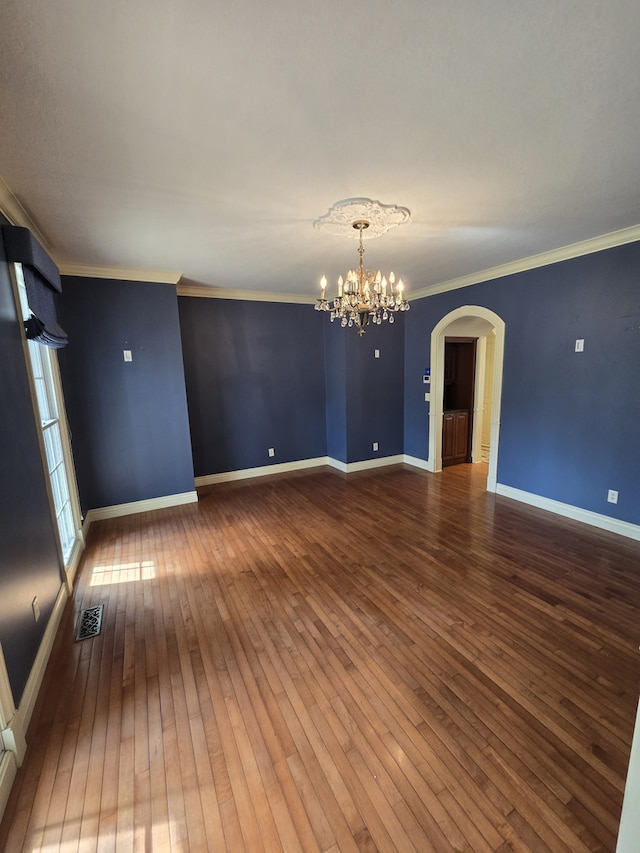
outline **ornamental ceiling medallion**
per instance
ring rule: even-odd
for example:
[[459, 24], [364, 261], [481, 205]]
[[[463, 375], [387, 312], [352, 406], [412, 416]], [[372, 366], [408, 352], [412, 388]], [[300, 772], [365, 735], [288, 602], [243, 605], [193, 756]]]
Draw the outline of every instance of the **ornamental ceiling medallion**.
[[[317, 219], [313, 223], [314, 228], [332, 236], [346, 237], [358, 240], [361, 233], [364, 239], [376, 238], [384, 234], [393, 227], [408, 222], [410, 218], [410, 211], [405, 207], [392, 204], [388, 205], [382, 204], [378, 201], [367, 198], [351, 198], [339, 201], [330, 207], [327, 213]], [[368, 221], [368, 227], [364, 233], [354, 230], [353, 223], [357, 221]]]

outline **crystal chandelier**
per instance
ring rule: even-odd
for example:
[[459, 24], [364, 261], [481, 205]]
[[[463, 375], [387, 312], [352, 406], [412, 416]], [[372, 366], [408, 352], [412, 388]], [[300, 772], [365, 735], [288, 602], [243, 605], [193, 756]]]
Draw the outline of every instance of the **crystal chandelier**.
[[338, 293], [332, 303], [327, 300], [325, 294], [327, 283], [325, 275], [321, 280], [321, 297], [316, 300], [315, 311], [330, 311], [331, 322], [339, 318], [342, 327], [356, 327], [360, 336], [364, 334], [369, 321], [379, 325], [385, 320], [392, 324], [396, 312], [409, 310], [410, 305], [404, 298], [404, 285], [401, 278], [396, 284], [394, 273], [390, 272], [388, 279], [378, 271], [365, 269], [363, 261], [364, 248], [363, 243], [363, 231], [370, 226], [369, 220], [359, 219], [352, 223], [352, 228], [359, 230], [359, 262], [357, 268], [349, 270], [344, 281], [342, 275], [338, 279]]

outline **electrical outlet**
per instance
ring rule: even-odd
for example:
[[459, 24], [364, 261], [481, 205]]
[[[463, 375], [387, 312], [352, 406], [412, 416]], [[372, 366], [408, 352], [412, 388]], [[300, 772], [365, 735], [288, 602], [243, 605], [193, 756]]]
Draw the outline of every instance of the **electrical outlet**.
[[274, 448], [268, 448], [268, 456], [270, 457], [274, 457], [275, 453], [275, 452]]
[[613, 504], [617, 504], [618, 500], [618, 491], [609, 489], [608, 492], [607, 501]]
[[379, 442], [373, 442], [372, 449], [373, 447], [373, 451], [378, 451], [379, 446], [378, 443]]
[[38, 599], [36, 595], [32, 602], [32, 609], [35, 622], [38, 622], [40, 615], [40, 609]]

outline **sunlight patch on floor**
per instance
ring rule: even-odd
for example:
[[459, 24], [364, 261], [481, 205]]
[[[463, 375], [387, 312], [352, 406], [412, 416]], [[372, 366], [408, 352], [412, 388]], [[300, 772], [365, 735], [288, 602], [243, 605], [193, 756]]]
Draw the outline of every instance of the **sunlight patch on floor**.
[[119, 583], [125, 583], [143, 580], [154, 579], [156, 576], [156, 570], [154, 561], [141, 561], [129, 563], [100, 565], [92, 566], [91, 575], [90, 586], [94, 587]]

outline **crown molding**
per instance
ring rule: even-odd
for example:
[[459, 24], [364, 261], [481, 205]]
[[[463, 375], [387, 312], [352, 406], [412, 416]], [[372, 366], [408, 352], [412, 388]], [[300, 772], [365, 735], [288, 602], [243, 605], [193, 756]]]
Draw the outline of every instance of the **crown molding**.
[[406, 295], [414, 300], [488, 281], [586, 255], [640, 240], [640, 224], [630, 227], [518, 260], [474, 273], [425, 287]]
[[315, 304], [316, 298], [312, 295], [306, 295], [279, 293], [272, 293], [257, 291], [226, 289], [190, 284], [178, 284], [177, 289], [178, 296], [201, 297], [219, 299], [231, 299], [249, 301], [258, 301], [303, 304]]
[[1, 176], [0, 177], [0, 211], [11, 224], [27, 228], [34, 236], [56, 263], [61, 275], [95, 278], [138, 281], [171, 284], [175, 285], [180, 279], [182, 274], [174, 271], [145, 270], [115, 267], [103, 267], [59, 262], [48, 240]]
[[[178, 284], [182, 276], [180, 272], [97, 266], [66, 263], [59, 263], [49, 242], [18, 199], [0, 175], [0, 211], [11, 224], [28, 228], [56, 263], [62, 275], [81, 277], [163, 283], [177, 285], [177, 295], [239, 300], [277, 302], [301, 304], [315, 304], [316, 298], [311, 295], [303, 295], [226, 289], [190, 284]], [[424, 287], [406, 294], [411, 300], [415, 300], [549, 265], [634, 242], [640, 241], [640, 224], [626, 228], [518, 260]]]
[[47, 252], [55, 261], [55, 255], [49, 242], [18, 199], [0, 175], [0, 211], [12, 225], [26, 227], [34, 236]]
[[180, 279], [182, 274], [175, 271], [164, 271], [117, 267], [107, 267], [67, 263], [58, 264], [61, 275], [68, 276], [146, 282], [170, 284], [176, 285]]

